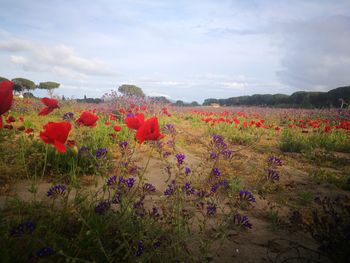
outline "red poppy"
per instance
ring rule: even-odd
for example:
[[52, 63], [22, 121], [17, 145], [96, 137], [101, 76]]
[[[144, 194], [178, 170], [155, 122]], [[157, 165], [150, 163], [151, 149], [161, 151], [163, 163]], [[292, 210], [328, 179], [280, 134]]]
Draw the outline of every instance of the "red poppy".
[[66, 152], [66, 148], [65, 143], [67, 139], [69, 133], [71, 129], [71, 124], [68, 122], [50, 122], [43, 126], [44, 130], [44, 131], [40, 133], [40, 137], [45, 143], [49, 144], [53, 144], [58, 151], [62, 153]]
[[76, 141], [74, 140], [67, 140], [67, 145], [71, 148], [75, 146], [76, 145]]
[[25, 129], [25, 127], [23, 126], [21, 126], [17, 128], [17, 130], [22, 131], [26, 130]]
[[115, 131], [118, 132], [121, 130], [121, 127], [117, 125], [115, 125], [114, 128]]
[[8, 124], [14, 122], [16, 122], [16, 120], [14, 116], [9, 116], [6, 121]]
[[43, 116], [47, 115], [54, 110], [54, 109], [59, 108], [58, 103], [59, 102], [55, 99], [52, 99], [45, 97], [41, 99], [41, 102], [47, 106], [48, 107], [43, 108], [39, 113], [39, 116]]
[[25, 131], [26, 134], [29, 134], [33, 132], [33, 129], [31, 128], [27, 128]]
[[1, 115], [7, 112], [11, 107], [13, 99], [13, 87], [14, 83], [6, 80], [7, 81], [4, 81], [0, 82], [0, 130], [2, 127], [2, 119]]
[[106, 125], [110, 125], [110, 122], [106, 121], [105, 124]]
[[82, 125], [87, 126], [91, 128], [96, 126], [96, 123], [99, 118], [99, 117], [87, 111], [84, 111], [77, 120], [76, 122], [78, 125]]
[[142, 126], [137, 130], [136, 135], [136, 139], [139, 141], [140, 145], [143, 141], [152, 140], [158, 140], [164, 137], [164, 135], [160, 134], [159, 131], [159, 126], [157, 117], [152, 117], [144, 122]]
[[128, 128], [138, 130], [144, 123], [144, 115], [142, 114], [135, 114], [137, 115], [128, 117], [124, 120]]

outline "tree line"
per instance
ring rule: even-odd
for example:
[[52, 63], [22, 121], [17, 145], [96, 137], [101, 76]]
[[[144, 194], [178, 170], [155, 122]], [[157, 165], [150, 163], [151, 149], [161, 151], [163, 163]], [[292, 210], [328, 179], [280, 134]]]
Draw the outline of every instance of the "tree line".
[[218, 104], [221, 106], [260, 106], [283, 107], [308, 108], [314, 108], [337, 107], [343, 106], [345, 102], [350, 103], [350, 86], [345, 86], [343, 87], [336, 88], [326, 92], [310, 92], [302, 91], [296, 92], [290, 95], [280, 94], [258, 94], [247, 96], [232, 97], [225, 99], [221, 99], [209, 98], [204, 101], [203, 105], [207, 105]]

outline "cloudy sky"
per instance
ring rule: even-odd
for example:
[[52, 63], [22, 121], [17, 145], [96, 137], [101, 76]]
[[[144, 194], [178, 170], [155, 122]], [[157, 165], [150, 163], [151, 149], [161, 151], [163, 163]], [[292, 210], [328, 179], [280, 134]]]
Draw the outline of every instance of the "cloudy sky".
[[0, 76], [9, 78], [22, 77], [28, 78], [38, 83], [42, 81], [58, 81], [62, 86], [54, 92], [58, 95], [98, 97], [124, 83], [139, 85], [149, 95], [163, 95], [175, 99], [201, 102], [206, 98], [219, 98], [260, 93], [290, 93], [300, 90], [327, 90], [350, 83], [350, 0], [277, 1], [181, 0], [104, 0], [94, 1], [74, 0], [66, 1], [36, 0], [1, 0], [0, 25]]

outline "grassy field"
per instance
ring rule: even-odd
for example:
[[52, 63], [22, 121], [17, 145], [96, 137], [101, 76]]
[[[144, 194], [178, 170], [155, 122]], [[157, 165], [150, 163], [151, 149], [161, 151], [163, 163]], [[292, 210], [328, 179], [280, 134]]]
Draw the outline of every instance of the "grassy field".
[[[115, 97], [102, 104], [77, 104], [71, 101], [59, 101], [59, 106], [46, 115], [37, 116], [45, 105], [38, 99], [16, 99], [10, 111], [3, 118], [4, 126], [0, 133], [0, 257], [2, 262], [347, 262], [350, 254], [350, 113], [345, 110], [314, 110], [251, 108], [215, 108], [208, 107], [180, 108], [170, 107], [135, 98]], [[49, 128], [48, 122], [65, 123], [67, 138], [62, 138], [61, 126]]]

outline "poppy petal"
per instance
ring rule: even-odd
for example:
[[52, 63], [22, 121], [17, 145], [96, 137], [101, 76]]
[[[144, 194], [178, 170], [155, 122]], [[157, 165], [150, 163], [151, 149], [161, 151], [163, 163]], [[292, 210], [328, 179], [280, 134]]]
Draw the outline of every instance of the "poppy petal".
[[54, 143], [55, 148], [60, 152], [63, 153], [67, 152], [66, 151], [66, 146], [62, 143], [59, 141], [55, 140]]

